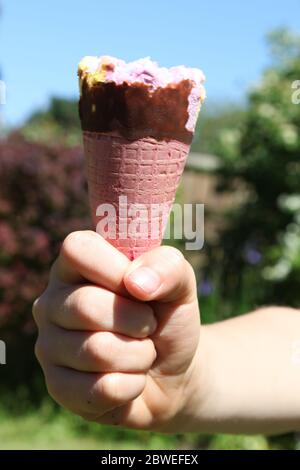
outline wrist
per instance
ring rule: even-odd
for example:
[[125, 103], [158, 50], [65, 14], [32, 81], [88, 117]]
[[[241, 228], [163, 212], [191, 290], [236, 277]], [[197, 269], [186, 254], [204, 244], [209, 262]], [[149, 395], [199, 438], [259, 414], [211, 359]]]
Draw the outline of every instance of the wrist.
[[190, 379], [187, 388], [187, 392], [182, 411], [182, 432], [206, 432], [206, 416], [212, 394], [212, 372], [211, 368], [212, 362], [211, 358], [210, 343], [208, 339], [208, 327], [202, 325], [198, 346], [191, 365]]
[[208, 403], [211, 397], [210, 360], [211, 354], [209, 350], [209, 341], [207, 341], [207, 327], [201, 327], [200, 339], [192, 361], [182, 381], [182, 386], [178, 389], [177, 406], [173, 417], [163, 431], [170, 433], [174, 432], [178, 433], [197, 432], [206, 432], [206, 421], [205, 416], [207, 415]]

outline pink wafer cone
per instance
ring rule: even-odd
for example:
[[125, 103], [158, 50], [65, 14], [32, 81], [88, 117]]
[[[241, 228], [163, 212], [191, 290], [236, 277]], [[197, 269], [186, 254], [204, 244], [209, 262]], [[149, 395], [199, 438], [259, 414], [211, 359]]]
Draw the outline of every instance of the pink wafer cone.
[[[132, 260], [149, 250], [161, 244], [166, 223], [184, 167], [189, 148], [187, 144], [176, 141], [157, 141], [152, 138], [143, 138], [132, 141], [121, 137], [94, 132], [83, 132], [90, 206], [95, 229], [114, 246]], [[115, 209], [109, 214], [106, 204], [112, 205]]]
[[192, 140], [198, 113], [205, 94], [203, 86], [204, 76], [200, 70], [179, 66], [168, 69], [160, 67], [148, 58], [135, 61], [127, 64], [123, 61], [112, 57], [103, 56], [98, 58], [86, 56], [80, 63], [78, 70], [80, 89], [79, 112], [82, 126], [91, 212], [95, 229], [99, 233], [131, 260], [136, 258], [146, 251], [160, 245], [168, 217], [184, 167], [190, 144]]

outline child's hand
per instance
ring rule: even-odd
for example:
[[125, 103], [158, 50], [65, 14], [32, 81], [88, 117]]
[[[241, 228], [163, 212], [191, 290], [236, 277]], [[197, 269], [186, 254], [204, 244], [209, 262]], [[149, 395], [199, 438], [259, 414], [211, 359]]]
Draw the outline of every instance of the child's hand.
[[160, 247], [131, 262], [95, 232], [86, 231], [71, 233], [63, 243], [60, 255], [52, 268], [49, 285], [44, 293], [34, 304], [34, 315], [39, 331], [36, 347], [36, 354], [44, 372], [49, 392], [55, 400], [65, 407], [89, 420], [110, 424], [118, 424], [130, 427], [179, 432], [184, 429], [189, 414], [187, 410], [194, 391], [194, 382], [196, 355], [199, 342], [200, 324], [195, 280], [193, 270], [180, 252], [170, 247]]

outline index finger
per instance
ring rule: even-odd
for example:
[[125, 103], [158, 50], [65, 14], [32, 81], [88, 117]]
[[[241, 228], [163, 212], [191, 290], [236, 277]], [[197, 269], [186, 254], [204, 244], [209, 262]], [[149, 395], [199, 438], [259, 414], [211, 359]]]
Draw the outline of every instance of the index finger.
[[63, 242], [59, 256], [52, 268], [50, 278], [52, 280], [57, 280], [65, 284], [76, 284], [88, 281], [117, 293], [123, 294], [127, 292], [123, 283], [123, 277], [130, 263], [126, 256], [121, 253], [96, 232], [90, 231], [79, 231], [69, 234]]

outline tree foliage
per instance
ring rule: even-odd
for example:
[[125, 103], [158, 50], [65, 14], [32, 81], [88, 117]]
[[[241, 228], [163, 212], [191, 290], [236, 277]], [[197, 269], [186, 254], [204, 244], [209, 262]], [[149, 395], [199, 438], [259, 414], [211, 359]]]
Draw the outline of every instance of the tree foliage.
[[300, 105], [292, 101], [295, 81], [300, 79], [300, 39], [281, 29], [269, 37], [273, 61], [257, 85], [249, 94], [243, 124], [224, 128], [220, 134], [216, 145], [218, 154], [222, 157], [222, 165], [219, 172], [220, 180], [218, 188], [220, 192], [235, 191], [237, 180], [247, 196], [239, 208], [228, 214], [227, 227], [221, 231], [217, 248], [212, 246], [208, 270], [214, 270], [217, 262], [221, 266], [221, 283], [224, 287], [224, 294], [231, 296], [238, 292], [246, 277], [249, 282], [248, 288], [255, 290], [255, 299], [256, 303], [267, 302], [285, 303], [300, 306], [299, 286], [300, 278], [300, 127]]
[[34, 142], [61, 142], [59, 143], [69, 146], [79, 145], [81, 141], [81, 136], [80, 123], [78, 113], [78, 105], [77, 100], [53, 97], [46, 109], [39, 110], [33, 113], [22, 128], [21, 131], [25, 138]]

